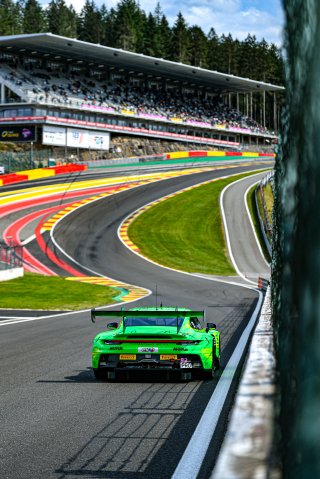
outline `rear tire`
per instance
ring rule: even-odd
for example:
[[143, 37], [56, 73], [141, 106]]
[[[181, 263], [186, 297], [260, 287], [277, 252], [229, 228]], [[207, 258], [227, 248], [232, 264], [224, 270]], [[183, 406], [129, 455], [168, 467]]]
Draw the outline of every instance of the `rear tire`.
[[[212, 380], [216, 369], [219, 369], [219, 361], [217, 357], [215, 355], [215, 345], [214, 348], [212, 352], [212, 368], [210, 369], [206, 369], [202, 371], [202, 378], [208, 380]], [[218, 366], [217, 368], [217, 364], [218, 362]]]
[[203, 370], [202, 373], [202, 378], [205, 380], [212, 380], [214, 376], [214, 372], [215, 370], [213, 368], [209, 370]]
[[215, 357], [214, 362], [214, 364], [215, 370], [219, 370], [220, 368], [220, 361], [218, 357]]

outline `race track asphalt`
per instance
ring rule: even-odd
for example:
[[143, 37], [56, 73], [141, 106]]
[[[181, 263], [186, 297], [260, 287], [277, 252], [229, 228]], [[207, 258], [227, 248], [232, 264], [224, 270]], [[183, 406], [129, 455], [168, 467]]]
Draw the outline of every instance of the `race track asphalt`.
[[230, 247], [238, 269], [245, 278], [257, 282], [258, 276], [266, 278], [270, 278], [270, 267], [262, 255], [257, 242], [254, 236], [254, 232], [246, 209], [245, 196], [248, 189], [256, 182], [260, 181], [267, 173], [263, 172], [253, 176], [245, 178], [240, 181], [232, 183], [226, 190], [224, 194], [223, 205], [225, 212], [227, 227], [230, 232]]
[[[161, 479], [170, 478], [219, 379], [219, 375], [212, 381], [193, 381], [184, 383], [153, 376], [124, 378], [114, 383], [95, 382], [90, 367], [90, 352], [92, 339], [98, 331], [104, 328], [104, 322], [91, 324], [88, 312], [79, 312], [33, 321], [0, 326], [1, 387], [0, 392], [0, 477], [10, 479], [76, 478]], [[231, 170], [221, 170], [168, 180], [127, 191], [89, 205], [71, 214], [55, 228], [55, 238], [62, 247], [81, 264], [111, 277], [155, 290], [157, 284], [158, 303], [185, 306], [198, 309], [206, 307], [208, 312], [207, 319], [216, 321], [222, 334], [223, 364], [227, 362], [257, 302], [257, 292], [236, 286], [167, 270], [142, 260], [122, 245], [115, 234], [119, 224], [133, 210], [157, 198], [197, 182], [231, 173]], [[207, 477], [217, 455], [228, 416], [228, 404], [211, 447], [208, 467], [202, 470], [201, 477]], [[141, 304], [156, 304], [153, 295], [142, 300]], [[255, 168], [251, 166], [233, 168], [232, 173], [240, 172]]]

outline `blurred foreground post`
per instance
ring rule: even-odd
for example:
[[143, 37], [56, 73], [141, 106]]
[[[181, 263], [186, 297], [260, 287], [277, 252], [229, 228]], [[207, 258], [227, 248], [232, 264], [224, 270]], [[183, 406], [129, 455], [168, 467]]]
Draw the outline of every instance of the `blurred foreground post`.
[[276, 192], [275, 205], [273, 257], [273, 309], [279, 370], [279, 408], [281, 451], [283, 462], [283, 478], [288, 479], [314, 479], [320, 477], [320, 222], [318, 216], [320, 209], [320, 4], [317, 0], [283, 0], [287, 20], [285, 36], [287, 80], [287, 106], [285, 114], [279, 155], [277, 161], [275, 178]]

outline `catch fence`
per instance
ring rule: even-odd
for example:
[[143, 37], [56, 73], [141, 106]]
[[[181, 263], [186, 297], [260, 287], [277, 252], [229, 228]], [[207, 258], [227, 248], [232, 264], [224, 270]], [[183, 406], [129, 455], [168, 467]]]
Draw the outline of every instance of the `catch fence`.
[[0, 242], [0, 269], [3, 270], [11, 269], [15, 268], [22, 267], [23, 261], [23, 247], [17, 244], [13, 244], [7, 245], [6, 243]]

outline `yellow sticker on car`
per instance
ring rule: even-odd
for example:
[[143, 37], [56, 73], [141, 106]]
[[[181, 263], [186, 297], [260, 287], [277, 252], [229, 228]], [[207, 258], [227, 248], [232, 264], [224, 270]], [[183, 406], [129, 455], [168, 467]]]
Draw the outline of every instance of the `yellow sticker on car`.
[[120, 354], [120, 360], [136, 360], [136, 355], [134, 354]]
[[162, 354], [161, 356], [160, 354], [160, 360], [166, 360], [177, 359], [177, 355]]

